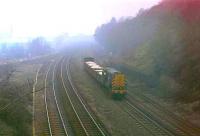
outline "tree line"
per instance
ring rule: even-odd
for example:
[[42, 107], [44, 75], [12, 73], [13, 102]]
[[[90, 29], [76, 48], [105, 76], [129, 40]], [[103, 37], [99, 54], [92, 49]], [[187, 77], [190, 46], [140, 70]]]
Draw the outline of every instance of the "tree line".
[[49, 53], [51, 51], [51, 47], [49, 42], [47, 42], [45, 38], [41, 37], [39, 37], [24, 43], [2, 43], [0, 47], [0, 57], [6, 59], [21, 58], [28, 57], [32, 57], [40, 55], [43, 55]]
[[113, 18], [107, 23], [102, 25], [96, 29], [95, 38], [100, 44], [117, 56], [117, 55], [124, 60], [124, 64], [128, 65], [134, 69], [146, 75], [154, 77], [158, 82], [157, 87], [160, 92], [166, 90], [167, 94], [172, 94], [179, 99], [186, 101], [194, 101], [200, 99], [200, 69], [200, 39], [199, 41], [200, 33], [200, 1], [165, 0], [148, 10], [141, 10], [136, 17], [117, 21]]

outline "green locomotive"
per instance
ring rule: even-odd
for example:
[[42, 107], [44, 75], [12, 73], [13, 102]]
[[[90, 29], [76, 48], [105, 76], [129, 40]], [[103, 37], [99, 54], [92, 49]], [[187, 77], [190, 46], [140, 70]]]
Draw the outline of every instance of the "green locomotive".
[[121, 99], [126, 95], [127, 91], [127, 87], [126, 82], [125, 75], [119, 71], [116, 70], [116, 69], [109, 67], [102, 67], [95, 62], [94, 58], [90, 57], [86, 57], [88, 58], [84, 58], [84, 67], [86, 71], [102, 85], [106, 87], [109, 91], [112, 97], [112, 98], [117, 99]]

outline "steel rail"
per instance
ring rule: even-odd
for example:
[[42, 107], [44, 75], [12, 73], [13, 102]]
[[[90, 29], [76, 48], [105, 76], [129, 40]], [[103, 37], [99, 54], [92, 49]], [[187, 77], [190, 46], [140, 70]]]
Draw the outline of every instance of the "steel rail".
[[46, 97], [47, 93], [47, 79], [49, 72], [51, 68], [51, 64], [52, 65], [51, 63], [46, 74], [45, 79], [45, 97], [44, 95], [45, 99], [44, 98], [45, 102], [45, 105], [46, 113], [48, 124], [48, 125], [50, 136], [52, 136], [52, 132], [50, 120], [48, 106], [47, 99], [47, 95]]
[[33, 110], [32, 124], [32, 132], [33, 136], [35, 136], [35, 89], [38, 79], [37, 81], [39, 72], [40, 71], [42, 66], [40, 66], [37, 71], [35, 79], [33, 86], [32, 93], [33, 91], [33, 107], [32, 112]]

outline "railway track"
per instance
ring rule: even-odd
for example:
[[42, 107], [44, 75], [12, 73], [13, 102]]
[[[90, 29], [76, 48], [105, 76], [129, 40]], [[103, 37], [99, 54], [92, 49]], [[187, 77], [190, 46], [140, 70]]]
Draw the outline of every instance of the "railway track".
[[50, 121], [49, 113], [47, 101], [47, 79], [51, 66], [52, 65], [50, 65], [47, 71], [45, 78], [45, 88], [44, 97], [45, 103], [46, 113], [48, 124], [49, 132], [50, 136], [52, 136], [52, 131]]
[[[63, 65], [66, 61], [68, 67], [69, 62], [62, 58], [63, 59], [58, 59], [53, 62], [46, 62], [38, 71], [36, 77], [36, 81], [34, 85], [34, 104], [33, 109], [34, 107], [33, 128], [33, 136], [43, 135], [44, 136], [73, 136], [77, 135], [84, 136], [105, 136], [107, 135], [99, 124], [92, 115], [87, 108], [87, 106], [83, 103], [83, 99], [78, 95], [72, 82], [70, 74], [67, 67], [66, 71], [62, 70], [66, 67]], [[38, 88], [45, 88], [41, 90], [42, 91], [37, 92]], [[66, 74], [64, 77], [64, 72]]]
[[[45, 110], [44, 95], [44, 83], [46, 72], [49, 66], [49, 63], [44, 63], [37, 72], [34, 85], [33, 86], [33, 136], [44, 135], [44, 136], [48, 136], [49, 134], [48, 121], [47, 123]], [[41, 91], [36, 91], [39, 90]]]
[[[127, 101], [135, 105], [137, 104], [137, 107], [141, 109], [143, 111], [147, 111], [146, 115], [155, 119], [160, 125], [165, 126], [166, 129], [171, 132], [175, 134], [173, 135], [184, 136], [199, 136], [200, 132], [200, 129], [187, 122], [179, 117], [178, 117], [173, 113], [166, 109], [156, 102], [146, 96], [145, 96], [142, 94], [134, 94], [136, 96], [131, 96], [133, 95], [129, 94]], [[142, 99], [143, 101], [139, 100]], [[152, 106], [147, 106], [150, 105]]]
[[[50, 66], [46, 74], [45, 81], [45, 91], [44, 96], [46, 112], [47, 119], [48, 123], [49, 133], [50, 136], [68, 136], [68, 132], [65, 126], [64, 119], [63, 120], [63, 115], [61, 113], [60, 108], [57, 102], [57, 98], [55, 94], [55, 88], [53, 80], [54, 80], [54, 70], [56, 66], [56, 62], [54, 65], [54, 67], [52, 67], [52, 63]], [[47, 89], [48, 87], [48, 91]]]
[[[71, 79], [71, 77], [69, 69], [69, 58], [66, 62], [66, 67], [63, 65], [65, 61], [64, 59], [61, 65], [60, 72], [60, 74], [61, 82], [65, 91], [66, 98], [68, 99], [68, 104], [70, 104], [70, 108], [68, 105], [68, 111], [72, 111], [70, 112], [68, 112], [68, 116], [72, 116], [72, 120], [68, 121], [73, 125], [76, 130], [74, 130], [76, 134], [83, 136], [83, 135], [90, 136], [105, 136], [107, 135], [105, 131], [105, 130], [102, 129], [102, 126], [100, 126], [100, 123], [98, 123], [88, 109], [82, 98], [78, 93]], [[64, 67], [66, 71], [64, 77]], [[72, 121], [73, 120], [75, 121]]]
[[137, 122], [136, 125], [139, 126], [137, 127], [142, 129], [144, 128], [148, 131], [149, 131], [150, 134], [154, 136], [173, 136], [173, 134], [167, 130], [162, 126], [159, 125], [159, 124], [149, 117], [134, 105], [129, 102], [130, 101], [124, 100], [120, 102], [118, 102], [118, 104], [122, 110], [128, 114], [131, 118]]
[[36, 77], [35, 75], [35, 80], [33, 86], [33, 91], [32, 89], [33, 95], [33, 105], [32, 112], [33, 110], [32, 123], [32, 135], [35, 136], [35, 132], [36, 134], [35, 129], [35, 89], [37, 82], [39, 72], [41, 68], [40, 66], [37, 70]]
[[[61, 114], [60, 108], [58, 104], [56, 95], [55, 95], [54, 74], [55, 68], [57, 64], [57, 60], [59, 63], [59, 59], [52, 62], [48, 62], [45, 64], [38, 70], [35, 83], [33, 87], [34, 95], [33, 93], [34, 98], [33, 107], [34, 112], [33, 121], [33, 136], [41, 136], [39, 135], [46, 136], [69, 136], [68, 131], [66, 128], [62, 113]], [[35, 91], [40, 90], [38, 89], [42, 89], [36, 93]]]

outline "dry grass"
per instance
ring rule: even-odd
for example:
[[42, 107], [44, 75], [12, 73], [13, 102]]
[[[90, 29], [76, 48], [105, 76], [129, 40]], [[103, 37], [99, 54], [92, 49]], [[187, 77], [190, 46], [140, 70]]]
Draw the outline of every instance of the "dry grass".
[[[3, 79], [4, 83], [0, 85], [0, 107], [7, 104], [11, 103], [11, 104], [7, 109], [0, 112], [0, 135], [5, 131], [10, 136], [14, 135], [15, 136], [20, 136], [24, 135], [28, 136], [32, 134], [32, 86], [35, 79], [35, 75], [37, 71], [38, 68], [47, 60], [52, 57], [47, 56], [45, 57], [34, 60], [19, 63], [15, 63], [11, 65], [9, 65], [9, 68], [5, 69], [1, 69], [0, 73], [5, 75], [1, 76], [2, 77], [6, 77]], [[5, 80], [8, 74], [8, 69], [14, 69], [14, 71], [11, 75], [9, 79], [7, 81]], [[16, 99], [19, 99], [15, 102], [13, 103], [11, 102]]]

